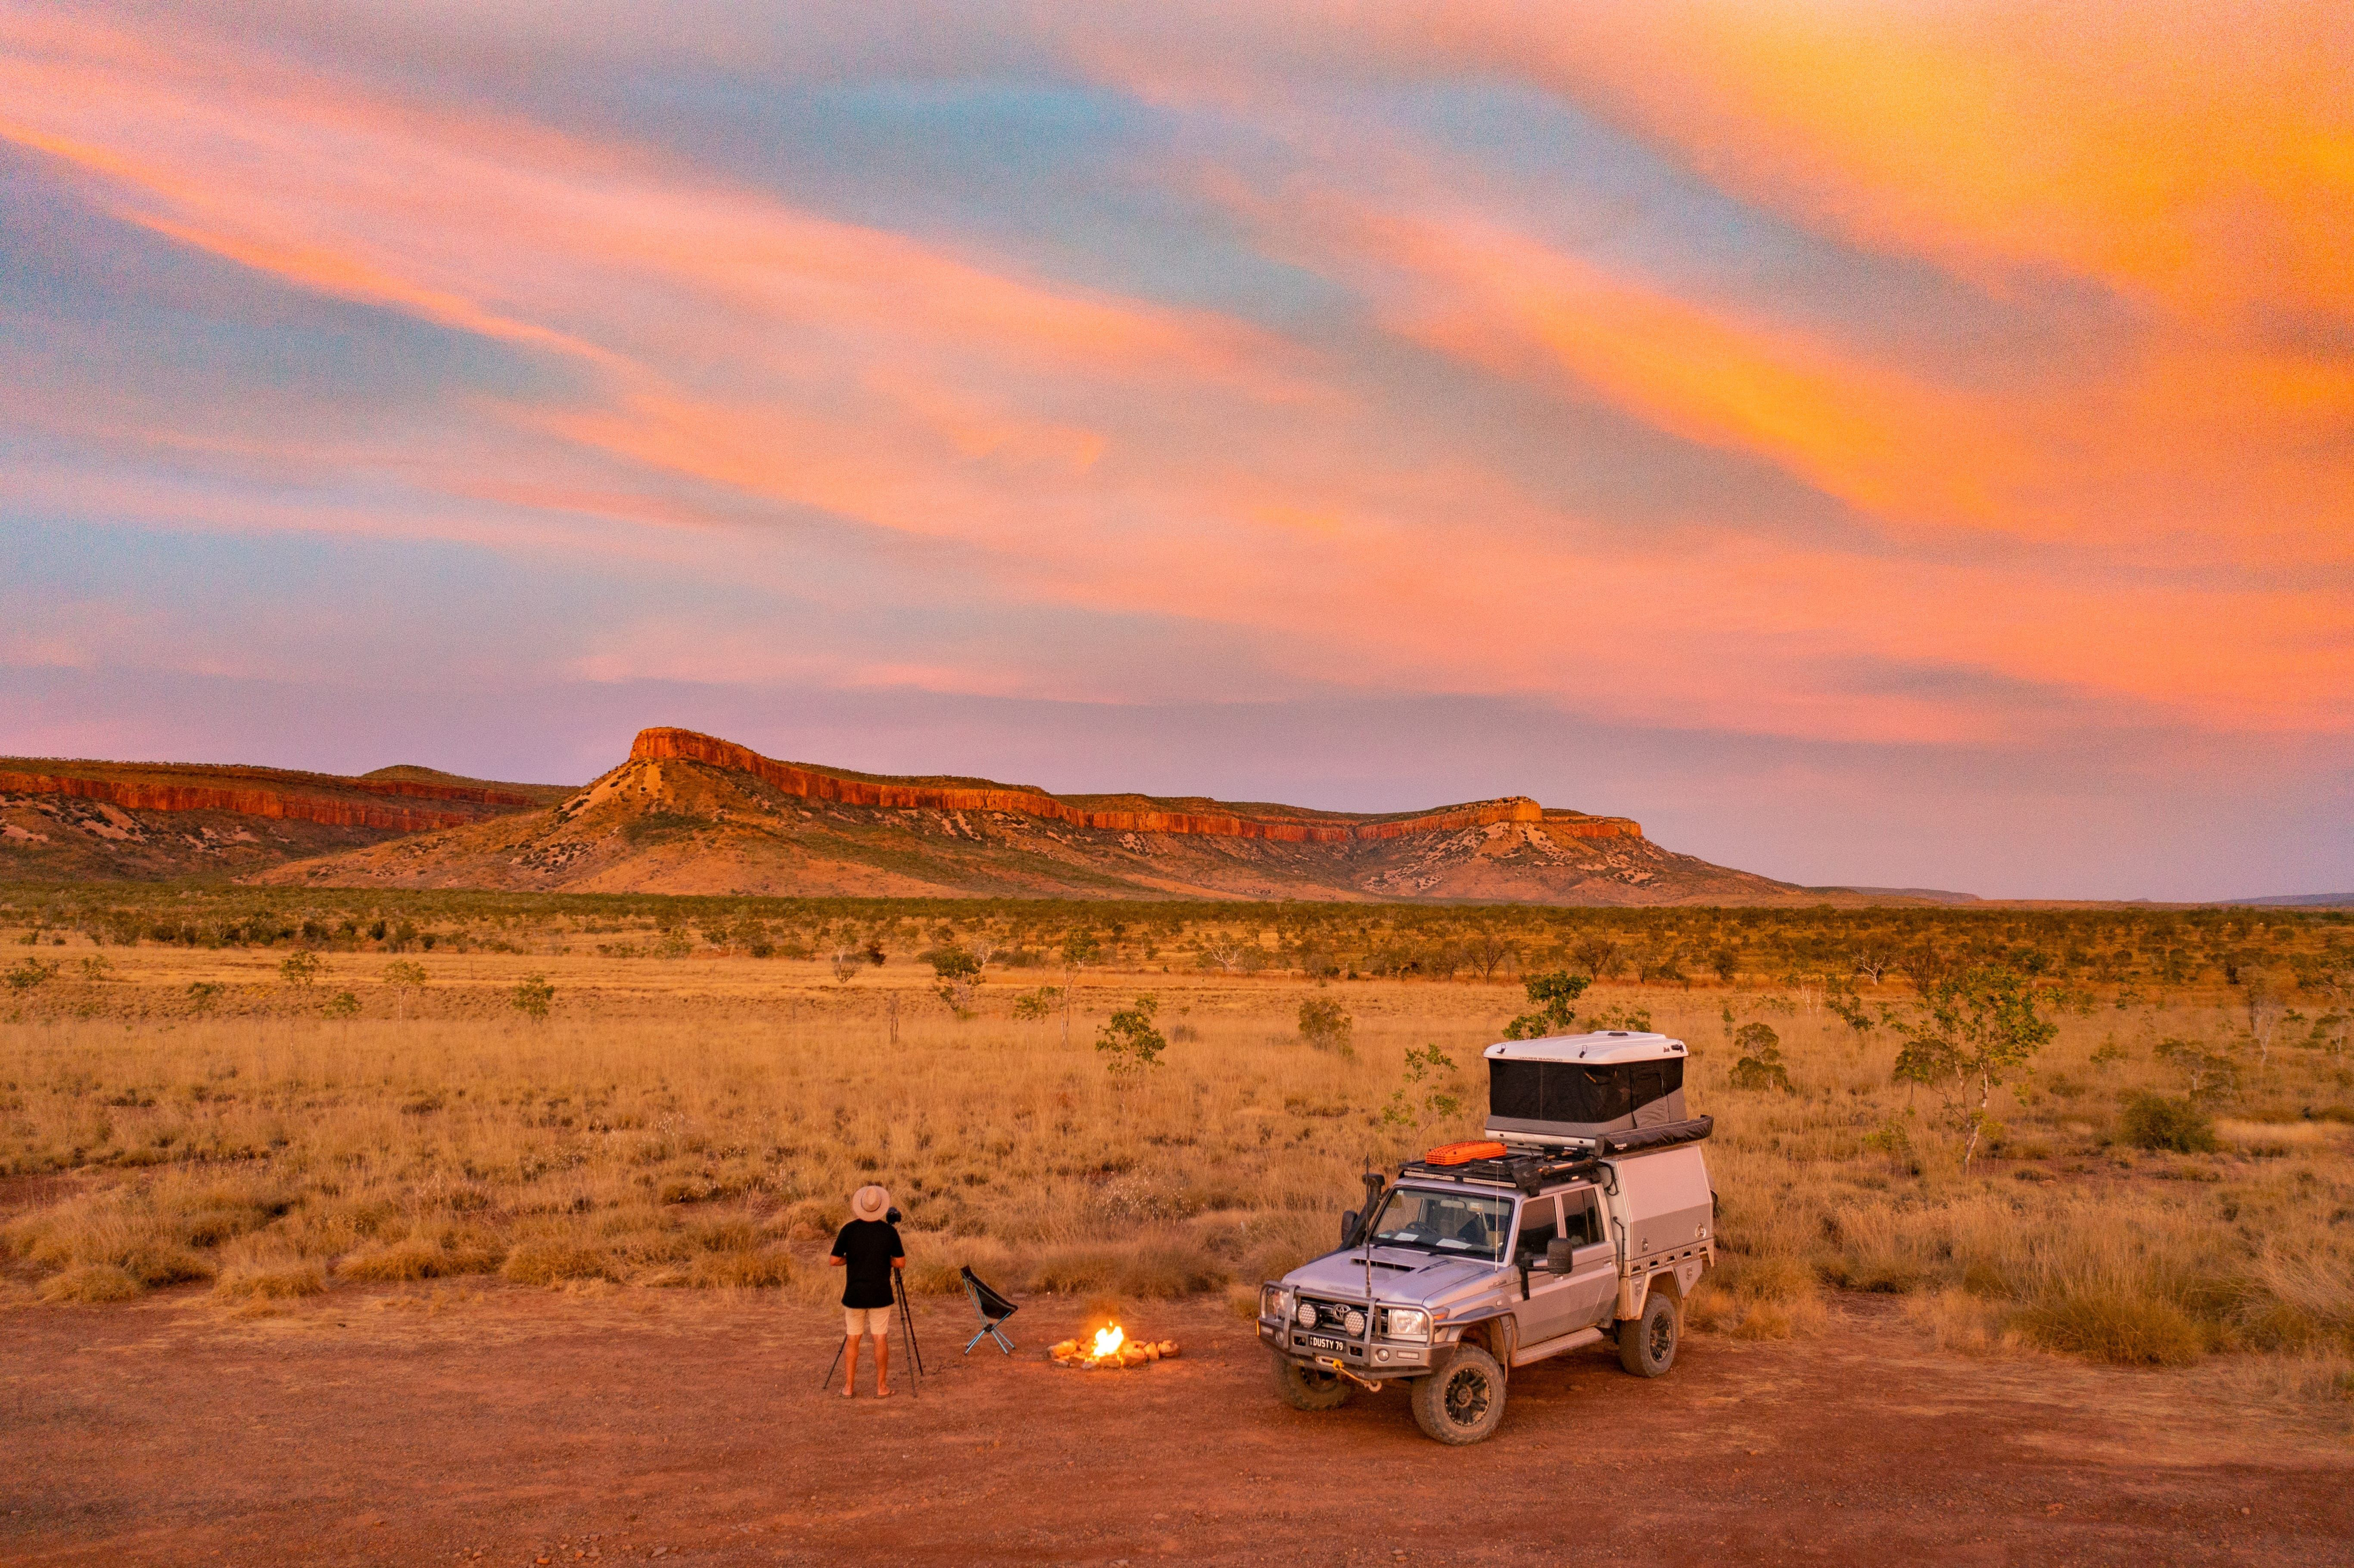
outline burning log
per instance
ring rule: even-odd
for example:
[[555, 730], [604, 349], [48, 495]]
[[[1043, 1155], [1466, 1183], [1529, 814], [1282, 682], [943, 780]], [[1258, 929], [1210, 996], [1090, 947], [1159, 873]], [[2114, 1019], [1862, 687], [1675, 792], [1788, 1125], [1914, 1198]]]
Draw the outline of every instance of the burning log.
[[1117, 1323], [1097, 1331], [1090, 1340], [1067, 1340], [1050, 1346], [1049, 1356], [1056, 1364], [1086, 1370], [1122, 1370], [1179, 1356], [1180, 1349], [1174, 1340], [1151, 1341], [1130, 1340]]

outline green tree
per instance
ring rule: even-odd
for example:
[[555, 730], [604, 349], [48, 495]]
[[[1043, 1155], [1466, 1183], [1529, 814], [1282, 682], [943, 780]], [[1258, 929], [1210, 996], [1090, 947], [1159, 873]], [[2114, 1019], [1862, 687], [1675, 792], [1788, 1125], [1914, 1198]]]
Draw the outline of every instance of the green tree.
[[1432, 1044], [1417, 1049], [1408, 1049], [1404, 1060], [1401, 1081], [1381, 1111], [1381, 1120], [1388, 1126], [1415, 1128], [1456, 1115], [1461, 1108], [1461, 1097], [1450, 1092], [1456, 1064], [1439, 1045]]
[[1505, 1038], [1513, 1040], [1531, 1039], [1567, 1033], [1576, 1015], [1573, 1004], [1592, 983], [1589, 978], [1555, 970], [1525, 979], [1524, 991], [1534, 1011], [1515, 1017], [1505, 1028]]
[[58, 966], [55, 963], [45, 963], [37, 958], [29, 957], [5, 972], [5, 979], [10, 990], [21, 996], [41, 986], [56, 975]]
[[1734, 1047], [1742, 1053], [1729, 1075], [1732, 1087], [1744, 1090], [1760, 1090], [1777, 1088], [1786, 1093], [1795, 1092], [1783, 1062], [1776, 1032], [1760, 1020], [1741, 1025], [1733, 1034]]
[[1130, 1007], [1115, 1011], [1099, 1029], [1096, 1048], [1117, 1082], [1157, 1065], [1168, 1043], [1153, 1022], [1158, 1008], [1157, 997], [1149, 993], [1138, 996]]
[[291, 954], [281, 962], [280, 970], [282, 982], [307, 991], [325, 972], [326, 967], [319, 954], [304, 948]]
[[1950, 1094], [1948, 1117], [1964, 1138], [1964, 1174], [1989, 1122], [1992, 1090], [2026, 1070], [2040, 1049], [2055, 1036], [2058, 1026], [2041, 1015], [2038, 1004], [2050, 999], [2008, 966], [1991, 966], [1949, 973], [1923, 988], [1919, 1010], [1910, 1018], [1890, 1018], [1889, 1024], [1904, 1041], [1895, 1068], [1898, 1080], [1946, 1088]]
[[429, 976], [422, 965], [408, 960], [398, 960], [387, 965], [383, 972], [383, 982], [395, 990], [397, 1001], [397, 1019], [405, 1020], [405, 1004], [412, 992], [420, 991], [429, 982]]
[[513, 993], [513, 1004], [517, 1010], [536, 1022], [547, 1018], [557, 990], [543, 973], [534, 972], [525, 977], [515, 987]]
[[347, 990], [334, 993], [323, 1006], [323, 1015], [331, 1019], [346, 1020], [356, 1016], [360, 1011], [360, 1002], [355, 992]]

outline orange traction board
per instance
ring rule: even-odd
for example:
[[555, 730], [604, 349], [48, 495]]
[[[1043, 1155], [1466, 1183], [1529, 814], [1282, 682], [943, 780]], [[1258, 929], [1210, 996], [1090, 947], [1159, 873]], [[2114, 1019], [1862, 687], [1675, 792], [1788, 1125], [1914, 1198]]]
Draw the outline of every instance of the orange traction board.
[[1433, 1166], [1453, 1166], [1482, 1160], [1504, 1158], [1508, 1152], [1506, 1146], [1500, 1142], [1479, 1140], [1452, 1143], [1429, 1150], [1424, 1158], [1424, 1163]]

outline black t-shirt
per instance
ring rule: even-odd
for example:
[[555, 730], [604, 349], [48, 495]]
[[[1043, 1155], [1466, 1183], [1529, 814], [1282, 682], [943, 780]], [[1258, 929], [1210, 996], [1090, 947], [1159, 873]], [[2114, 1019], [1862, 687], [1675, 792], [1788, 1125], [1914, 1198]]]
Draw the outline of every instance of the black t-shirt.
[[906, 1255], [896, 1227], [885, 1222], [853, 1220], [841, 1230], [831, 1255], [844, 1260], [846, 1279], [842, 1305], [854, 1308], [890, 1308], [895, 1300], [891, 1277], [892, 1259]]

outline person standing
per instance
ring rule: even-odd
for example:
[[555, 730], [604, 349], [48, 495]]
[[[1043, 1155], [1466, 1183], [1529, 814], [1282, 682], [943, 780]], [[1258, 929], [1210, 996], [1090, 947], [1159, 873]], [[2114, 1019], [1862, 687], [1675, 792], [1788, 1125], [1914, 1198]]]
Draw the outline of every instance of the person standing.
[[892, 1219], [887, 1190], [871, 1183], [859, 1189], [851, 1199], [854, 1219], [840, 1231], [831, 1255], [830, 1266], [844, 1269], [846, 1277], [843, 1298], [847, 1339], [844, 1356], [849, 1368], [843, 1396], [854, 1397], [861, 1333], [874, 1340], [876, 1397], [890, 1396], [888, 1337], [895, 1301], [893, 1270], [905, 1267], [904, 1247]]

